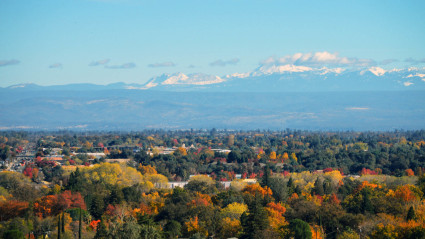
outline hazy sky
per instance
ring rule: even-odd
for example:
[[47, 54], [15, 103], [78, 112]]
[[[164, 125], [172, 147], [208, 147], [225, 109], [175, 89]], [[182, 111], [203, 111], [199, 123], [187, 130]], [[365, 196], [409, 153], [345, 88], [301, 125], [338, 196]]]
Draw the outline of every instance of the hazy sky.
[[106, 84], [115, 82], [144, 83], [150, 78], [165, 73], [192, 73], [199, 72], [221, 76], [237, 72], [242, 73], [254, 70], [260, 63], [271, 57], [280, 58], [297, 53], [305, 54], [325, 51], [343, 57], [369, 61], [383, 68], [425, 66], [425, 1], [387, 0], [324, 1], [244, 0], [173, 0], [167, 1], [155, 0], [0, 0], [0, 87], [29, 82], [44, 85], [89, 82], [99, 84]]

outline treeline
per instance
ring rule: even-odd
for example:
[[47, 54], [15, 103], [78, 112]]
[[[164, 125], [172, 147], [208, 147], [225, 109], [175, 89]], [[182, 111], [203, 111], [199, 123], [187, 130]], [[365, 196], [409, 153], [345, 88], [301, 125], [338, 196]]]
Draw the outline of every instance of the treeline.
[[[38, 157], [49, 153], [49, 148], [59, 147], [63, 149], [62, 153], [70, 158], [74, 163], [83, 164], [87, 162], [88, 158], [82, 154], [72, 157], [68, 155], [72, 150], [79, 153], [100, 152], [107, 152], [107, 158], [131, 158], [142, 164], [155, 166], [159, 172], [174, 180], [186, 180], [190, 174], [215, 174], [219, 178], [230, 180], [227, 171], [236, 174], [257, 175], [261, 173], [265, 164], [269, 164], [273, 172], [277, 173], [322, 170], [328, 168], [338, 169], [345, 174], [360, 174], [364, 169], [390, 175], [402, 176], [406, 174], [406, 170], [410, 169], [418, 175], [425, 166], [425, 131], [363, 132], [316, 132], [287, 130], [279, 132], [269, 131], [243, 131], [239, 132], [210, 130], [211, 131], [147, 131], [131, 133], [111, 134], [79, 134], [65, 133], [53, 135], [44, 135], [38, 138], [37, 143], [38, 148], [48, 148], [45, 152], [39, 151]], [[184, 147], [185, 151], [167, 155], [159, 154], [158, 147]], [[221, 153], [212, 149], [230, 149], [231, 153]], [[147, 153], [153, 154], [148, 158]]]

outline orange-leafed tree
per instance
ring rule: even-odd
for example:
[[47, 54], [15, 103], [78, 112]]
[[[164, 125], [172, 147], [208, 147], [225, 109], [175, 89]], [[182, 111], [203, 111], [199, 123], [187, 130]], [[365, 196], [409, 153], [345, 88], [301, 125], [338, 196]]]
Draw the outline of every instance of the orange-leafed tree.
[[187, 154], [186, 148], [180, 147], [176, 149], [175, 152], [181, 155], [186, 156]]
[[341, 201], [340, 201], [335, 193], [333, 193], [329, 198], [328, 200], [330, 203], [339, 205]]
[[149, 174], [147, 175], [153, 174], [157, 174], [157, 172], [155, 168], [149, 165], [145, 166], [144, 166], [141, 164], [139, 164], [138, 169], [143, 175]]
[[416, 195], [412, 191], [409, 186], [410, 185], [402, 185], [397, 188], [395, 192], [395, 197], [402, 200], [402, 201], [407, 202], [408, 202], [412, 201], [416, 199]]
[[238, 234], [242, 229], [241, 223], [240, 220], [232, 218], [226, 217], [220, 221], [220, 225], [219, 226], [220, 228], [219, 233], [219, 237], [222, 238], [227, 238], [236, 237]]
[[272, 192], [270, 188], [266, 186], [264, 188], [262, 187], [257, 183], [255, 184], [248, 185], [242, 190], [245, 194], [249, 194], [253, 196], [259, 195], [263, 197], [267, 196], [265, 195], [271, 196], [272, 194]]
[[367, 187], [372, 189], [381, 188], [382, 188], [382, 186], [377, 184], [370, 183], [367, 181], [363, 181], [361, 185], [358, 186], [357, 191], [361, 191], [362, 189]]
[[61, 208], [58, 202], [58, 197], [55, 195], [49, 195], [43, 197], [39, 199], [34, 202], [34, 211], [36, 215], [40, 217], [44, 217], [56, 215], [60, 212]]
[[288, 225], [287, 221], [285, 219], [284, 214], [286, 211], [286, 209], [282, 204], [278, 203], [270, 202], [265, 209], [267, 212], [269, 221], [271, 228], [277, 232], [279, 232], [283, 228]]
[[287, 152], [286, 152], [282, 155], [282, 159], [284, 163], [285, 162], [289, 160], [289, 156]]
[[97, 227], [101, 220], [94, 220], [90, 222], [89, 226], [91, 229], [95, 231], [97, 228]]
[[406, 169], [405, 172], [407, 176], [414, 176], [414, 171], [413, 170], [409, 168], [410, 169]]
[[320, 227], [317, 225], [312, 225], [314, 226], [310, 226], [310, 229], [312, 233], [312, 239], [323, 239], [323, 236], [321, 232], [322, 231]]
[[189, 206], [193, 207], [206, 206], [204, 207], [212, 205], [212, 201], [210, 196], [208, 194], [204, 194], [197, 192], [195, 197], [192, 201], [188, 203]]
[[202, 227], [199, 224], [198, 216], [196, 216], [194, 217], [189, 219], [189, 221], [185, 222], [185, 227], [188, 234], [191, 235], [198, 233], [202, 234], [205, 236], [209, 235], [208, 234], [206, 230]]
[[12, 200], [13, 201], [5, 201], [0, 203], [0, 221], [6, 221], [13, 218], [18, 217], [22, 217], [26, 212], [28, 208], [29, 203], [27, 202], [16, 201]]
[[275, 160], [276, 158], [276, 152], [272, 151], [272, 153], [271, 151], [269, 157], [271, 160]]

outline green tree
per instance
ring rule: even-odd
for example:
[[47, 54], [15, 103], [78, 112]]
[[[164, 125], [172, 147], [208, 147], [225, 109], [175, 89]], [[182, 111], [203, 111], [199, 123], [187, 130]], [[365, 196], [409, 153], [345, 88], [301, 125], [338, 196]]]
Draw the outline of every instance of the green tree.
[[162, 231], [159, 226], [155, 223], [151, 216], [146, 214], [138, 214], [137, 217], [137, 222], [140, 226], [140, 234], [141, 238], [148, 239], [152, 238], [155, 239], [159, 238], [158, 239], [162, 237], [161, 233]]
[[333, 188], [331, 180], [329, 180], [328, 178], [323, 181], [323, 186], [324, 194], [328, 194], [326, 195], [332, 194], [333, 190]]
[[293, 181], [292, 177], [290, 177], [287, 183], [288, 196], [291, 196], [295, 191], [295, 185]]
[[423, 192], [423, 196], [425, 199], [425, 173], [423, 174], [418, 178], [417, 185], [419, 189]]
[[108, 236], [108, 232], [105, 224], [102, 219], [97, 227], [96, 233], [94, 239], [106, 239], [110, 238]]
[[57, 231], [58, 229], [57, 234], [58, 232], [57, 237], [59, 239], [61, 239], [61, 215], [58, 215], [58, 222]]
[[241, 223], [243, 230], [242, 234], [240, 238], [245, 239], [258, 238], [262, 238], [262, 233], [269, 227], [269, 223], [267, 213], [262, 204], [262, 200], [260, 196], [256, 195], [254, 201], [248, 205], [248, 212], [244, 212], [241, 216]]
[[416, 218], [415, 211], [413, 207], [414, 206], [410, 206], [410, 207], [407, 214], [406, 219], [406, 221], [413, 220]]
[[64, 212], [62, 212], [61, 227], [61, 232], [64, 233], [65, 233], [65, 219]]
[[82, 233], [82, 212], [80, 207], [79, 209], [79, 224], [78, 235], [78, 239], [81, 239]]
[[287, 185], [284, 181], [284, 178], [282, 177], [271, 177], [270, 180], [270, 189], [271, 189], [273, 193], [273, 197], [274, 197], [276, 201], [280, 202], [284, 202], [288, 198], [288, 194]]
[[323, 182], [318, 176], [314, 184], [313, 192], [317, 195], [323, 196], [324, 194]]
[[105, 206], [104, 203], [103, 197], [100, 195], [94, 194], [96, 195], [93, 195], [90, 205], [89, 211], [92, 216], [96, 219], [100, 219], [104, 211]]
[[22, 231], [21, 231], [17, 229], [11, 229], [13, 230], [8, 230], [4, 232], [3, 237], [9, 239], [23, 239], [25, 238]]
[[136, 223], [138, 222], [134, 220], [134, 218], [130, 217], [132, 218], [127, 218], [125, 221], [122, 225], [119, 233], [118, 238], [127, 239], [136, 239], [140, 238], [141, 228], [141, 226]]
[[264, 168], [264, 172], [262, 177], [261, 180], [260, 185], [263, 187], [268, 186], [266, 187], [270, 187], [270, 182], [271, 172], [269, 164], [268, 166], [267, 164]]
[[67, 186], [65, 187], [69, 190], [73, 191], [73, 192], [77, 191], [81, 191], [84, 183], [84, 180], [82, 176], [78, 167], [77, 168], [74, 172], [73, 171], [70, 175]]
[[295, 239], [311, 239], [312, 237], [312, 233], [310, 227], [306, 222], [299, 219], [295, 219], [291, 221], [290, 222], [289, 227], [290, 231], [290, 235]]
[[124, 195], [122, 191], [119, 187], [118, 185], [114, 185], [111, 190], [111, 192], [107, 199], [108, 204], [117, 205], [115, 204], [120, 204], [124, 199]]
[[374, 212], [374, 208], [373, 206], [370, 198], [372, 193], [370, 188], [363, 188], [361, 191], [362, 197], [363, 195], [363, 200], [361, 205], [361, 209], [364, 214], [364, 212], [368, 212], [373, 213]]
[[180, 236], [181, 236], [181, 227], [182, 227], [180, 223], [176, 221], [172, 220], [170, 220], [165, 226], [164, 228], [165, 234], [167, 238], [176, 238]]

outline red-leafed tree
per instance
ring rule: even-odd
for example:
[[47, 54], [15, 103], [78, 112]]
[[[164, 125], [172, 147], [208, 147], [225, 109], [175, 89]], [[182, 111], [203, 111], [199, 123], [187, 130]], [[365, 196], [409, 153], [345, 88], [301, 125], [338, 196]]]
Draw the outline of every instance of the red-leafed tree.
[[33, 168], [29, 166], [28, 166], [24, 169], [23, 173], [24, 175], [30, 178], [34, 177], [33, 176]]
[[86, 209], [86, 206], [83, 198], [79, 192], [75, 192], [73, 193], [69, 190], [67, 190], [62, 193], [63, 194], [58, 195], [58, 199], [59, 207], [64, 210], [69, 209], [75, 208], [79, 208]]
[[368, 169], [364, 168], [363, 168], [360, 173], [362, 175], [378, 175], [376, 174], [378, 173], [373, 170]]
[[327, 168], [323, 169], [324, 174], [325, 173], [327, 172], [331, 172], [334, 170], [331, 168]]

